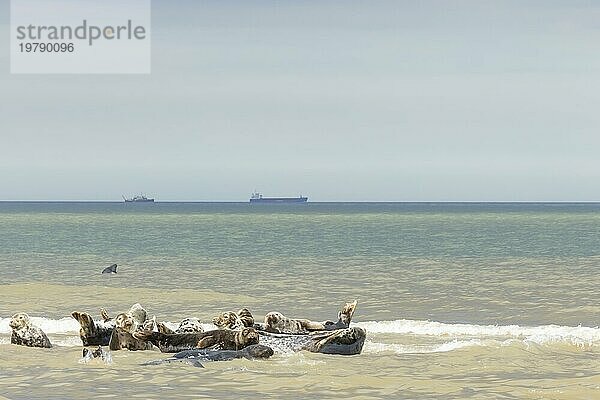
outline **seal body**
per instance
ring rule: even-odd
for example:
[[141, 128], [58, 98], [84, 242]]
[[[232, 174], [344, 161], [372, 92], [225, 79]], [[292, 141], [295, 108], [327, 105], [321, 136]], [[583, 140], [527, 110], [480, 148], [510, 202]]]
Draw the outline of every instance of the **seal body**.
[[326, 331], [348, 328], [357, 304], [357, 300], [352, 303], [346, 303], [338, 314], [338, 322], [331, 321], [317, 322], [306, 319], [289, 318], [278, 312], [270, 312], [265, 316], [264, 325], [259, 325], [259, 330], [261, 327], [266, 331], [274, 333], [295, 334], [305, 334], [309, 332], [328, 330]]
[[236, 313], [231, 311], [222, 313], [218, 315], [212, 319], [213, 324], [217, 326], [220, 329], [238, 330], [247, 327], [256, 327], [254, 318], [250, 311], [246, 308], [242, 308]]
[[148, 341], [158, 347], [162, 352], [173, 353], [193, 349], [202, 349], [215, 346], [222, 350], [239, 350], [253, 344], [258, 344], [259, 340], [258, 332], [252, 328], [245, 328], [239, 331], [221, 330], [216, 330], [200, 333], [166, 334], [159, 332], [136, 332], [133, 336], [138, 339]]
[[363, 328], [349, 326], [356, 308], [357, 300], [350, 303], [346, 303], [338, 314], [338, 321], [315, 322], [304, 319], [290, 319], [280, 313], [274, 312], [266, 314], [264, 324], [256, 324], [261, 330], [261, 343], [284, 352], [304, 350], [324, 354], [353, 355], [361, 353], [366, 337], [366, 332]]
[[243, 308], [237, 312], [238, 315], [241, 321], [245, 327], [253, 327], [255, 322], [254, 318], [250, 311], [246, 308]]
[[108, 319], [95, 321], [90, 314], [83, 312], [72, 312], [72, 317], [78, 321], [80, 325], [80, 337], [84, 346], [108, 346], [112, 332], [115, 327], [115, 323], [114, 320]]
[[215, 350], [203, 349], [187, 350], [174, 354], [173, 357], [161, 360], [154, 360], [141, 365], [156, 365], [174, 362], [187, 362], [195, 366], [202, 366], [201, 361], [227, 361], [242, 358], [253, 360], [254, 359], [266, 359], [272, 356], [274, 353], [273, 349], [267, 346], [259, 344], [255, 344], [246, 347], [240, 350]]
[[214, 350], [206, 349], [188, 350], [177, 353], [172, 357], [177, 359], [186, 358], [198, 358], [204, 361], [225, 361], [242, 358], [249, 359], [266, 359], [272, 356], [274, 353], [273, 349], [267, 346], [259, 344], [254, 344], [239, 350]]
[[123, 329], [119, 327], [115, 327], [111, 335], [109, 343], [109, 349], [114, 351], [115, 350], [119, 350], [126, 349], [131, 351], [146, 350], [150, 350], [153, 348], [152, 344], [146, 341], [135, 338], [132, 333]]
[[316, 353], [346, 355], [355, 355], [361, 353], [366, 337], [366, 332], [363, 328], [354, 327], [329, 331], [312, 332], [304, 335], [292, 334], [277, 334], [266, 332], [260, 332], [261, 336], [261, 343], [270, 347], [277, 351], [285, 352], [295, 352], [304, 350]]
[[193, 318], [189, 317], [191, 318], [186, 318], [181, 321], [177, 329], [176, 329], [175, 333], [200, 333], [204, 331], [204, 330], [198, 318]]
[[147, 312], [139, 303], [135, 303], [129, 310], [126, 314], [128, 314], [133, 320], [133, 324], [134, 322], [137, 326], [141, 326], [147, 319]]
[[156, 323], [156, 329], [148, 329], [144, 328], [143, 331], [148, 331], [153, 330], [165, 334], [190, 333], [200, 333], [204, 331], [204, 330], [198, 318], [186, 318], [181, 321], [175, 331], [171, 329], [164, 322], [160, 322]]
[[[156, 330], [151, 330], [154, 331], [156, 331], [163, 334], [175, 334], [176, 332], [168, 327], [164, 322], [158, 322], [156, 325]], [[152, 331], [148, 329], [147, 329], [143, 330], [146, 331]]]
[[224, 312], [220, 314], [212, 319], [213, 324], [220, 329], [235, 330], [241, 330], [246, 326], [240, 317], [234, 312], [228, 311], [230, 312]]
[[364, 329], [357, 327], [348, 328], [321, 333], [312, 334], [310, 342], [304, 346], [304, 350], [325, 354], [352, 355], [360, 354], [362, 350], [366, 336], [366, 332]]
[[[144, 319], [147, 313], [143, 309], [143, 316], [138, 307], [132, 308], [135, 312], [120, 313], [115, 319], [115, 327], [112, 332], [109, 343], [109, 350], [117, 350], [126, 349], [134, 351], [139, 350], [148, 350], [152, 348], [151, 344], [145, 341], [137, 339], [132, 335], [142, 327], [145, 322], [142, 318], [142, 315]], [[136, 304], [135, 307], [140, 305]]]
[[[126, 313], [121, 313], [115, 319], [111, 318], [105, 309], [101, 309], [101, 320], [94, 320], [90, 314], [83, 312], [72, 312], [72, 317], [78, 321], [80, 325], [80, 337], [84, 346], [108, 346], [113, 350], [132, 347], [139, 350], [142, 345], [136, 342], [130, 334], [143, 327], [150, 329], [155, 319], [147, 320], [147, 312], [139, 303], [135, 303]], [[113, 335], [114, 332], [117, 327], [121, 330]], [[113, 344], [111, 345], [111, 339]]]
[[325, 329], [323, 324], [319, 323], [316, 323], [306, 319], [295, 319], [289, 318], [278, 312], [269, 312], [265, 317], [265, 325], [270, 328], [270, 331], [279, 333], [298, 334], [308, 333], [311, 330], [321, 330]]
[[51, 348], [52, 346], [46, 334], [38, 327], [32, 324], [29, 316], [25, 313], [18, 313], [13, 315], [9, 324], [12, 330], [11, 339], [11, 344], [20, 345], [30, 347]]

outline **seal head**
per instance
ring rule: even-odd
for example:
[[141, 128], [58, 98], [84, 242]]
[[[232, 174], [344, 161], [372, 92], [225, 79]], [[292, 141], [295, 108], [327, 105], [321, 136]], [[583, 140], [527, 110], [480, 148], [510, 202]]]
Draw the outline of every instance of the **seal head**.
[[239, 330], [245, 327], [243, 322], [238, 315], [234, 312], [224, 312], [213, 318], [212, 323], [220, 329], [235, 330]]

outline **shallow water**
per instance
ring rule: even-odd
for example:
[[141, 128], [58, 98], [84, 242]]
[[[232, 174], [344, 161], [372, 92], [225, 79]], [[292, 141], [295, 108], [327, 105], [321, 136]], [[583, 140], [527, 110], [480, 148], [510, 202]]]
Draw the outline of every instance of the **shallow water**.
[[[132, 397], [307, 398], [344, 397], [363, 398], [542, 398], [563, 399], [600, 398], [600, 310], [598, 292], [600, 285], [600, 204], [309, 204], [297, 206], [250, 206], [246, 204], [180, 204], [131, 205], [103, 203], [0, 203], [0, 394], [10, 399], [39, 398]], [[175, 322], [187, 316], [199, 317], [207, 326], [217, 312], [248, 307], [258, 318], [270, 311], [318, 320], [333, 319], [345, 301], [359, 300], [354, 322], [369, 332], [362, 355], [347, 357], [305, 353], [278, 353], [269, 361], [206, 362], [203, 370], [184, 364], [141, 366], [143, 362], [166, 357], [158, 352], [113, 352], [110, 366], [96, 360], [82, 365], [77, 322], [68, 316], [76, 309], [97, 315], [101, 306], [114, 315], [139, 302], [157, 319]], [[56, 346], [52, 349], [31, 349], [10, 345], [9, 316], [20, 311], [28, 312]], [[118, 275], [100, 275], [100, 271], [113, 262], [120, 264]]]

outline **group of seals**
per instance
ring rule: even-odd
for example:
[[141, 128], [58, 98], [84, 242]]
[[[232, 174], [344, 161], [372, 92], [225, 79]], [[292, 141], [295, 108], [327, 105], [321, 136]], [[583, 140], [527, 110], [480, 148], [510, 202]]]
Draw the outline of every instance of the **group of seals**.
[[133, 335], [136, 331], [141, 330], [148, 326], [153, 326], [153, 320], [148, 320], [146, 311], [138, 302], [132, 306], [128, 312], [119, 314], [115, 317], [114, 322], [115, 326], [112, 332], [109, 342], [109, 346], [110, 350], [119, 350], [123, 349], [134, 350], [148, 350], [152, 349], [152, 345], [144, 341], [137, 339]]
[[350, 303], [346, 303], [339, 313], [337, 322], [329, 321], [317, 322], [306, 319], [301, 319], [289, 318], [279, 312], [271, 312], [267, 313], [264, 319], [264, 323], [255, 323], [253, 316], [247, 308], [242, 309], [236, 313], [231, 311], [221, 313], [213, 318], [212, 322], [220, 329], [225, 329], [236, 330], [245, 327], [253, 327], [258, 330], [274, 333], [289, 334], [305, 334], [316, 331], [329, 331], [348, 328], [356, 308], [357, 301]]
[[149, 331], [139, 331], [133, 334], [136, 339], [149, 342], [157, 346], [161, 352], [170, 353], [176, 353], [184, 350], [199, 349], [204, 349], [214, 347], [220, 350], [240, 350], [250, 345], [258, 344], [259, 340], [259, 333], [253, 328], [245, 328], [241, 330], [223, 330], [219, 329], [206, 332], [192, 333], [165, 333]]
[[27, 313], [17, 313], [12, 316], [9, 325], [12, 330], [11, 339], [11, 344], [21, 345], [23, 346], [32, 347], [51, 348], [52, 346], [46, 334], [42, 330], [42, 329], [34, 325]]
[[[150, 350], [155, 346], [163, 353], [178, 353], [169, 359], [147, 363], [156, 365], [165, 362], [185, 362], [201, 367], [201, 361], [211, 360], [216, 361], [239, 358], [256, 359], [264, 359], [274, 355], [274, 349], [285, 351], [298, 351], [303, 350], [325, 354], [355, 355], [361, 352], [366, 336], [365, 329], [349, 326], [358, 303], [354, 301], [345, 305], [338, 314], [338, 322], [329, 321], [317, 322], [306, 319], [289, 318], [278, 312], [271, 312], [266, 315], [263, 323], [256, 323], [252, 314], [246, 307], [236, 312], [224, 312], [212, 319], [218, 329], [204, 331], [198, 318], [185, 318], [174, 331], [165, 322], [156, 322], [156, 317], [148, 318], [148, 312], [139, 304], [134, 304], [128, 311], [111, 318], [106, 309], [101, 309], [101, 319], [96, 320], [88, 313], [75, 311], [70, 315], [80, 323], [80, 337], [84, 346], [96, 346], [96, 350], [83, 349], [83, 361], [95, 358], [107, 359], [110, 355], [101, 348], [106, 345], [111, 350]], [[11, 343], [37, 347], [52, 347], [45, 333], [32, 324], [27, 314], [19, 313], [14, 315], [10, 323], [13, 332]]]
[[289, 318], [278, 312], [270, 312], [265, 317], [266, 330], [273, 333], [294, 334], [304, 334], [315, 331], [329, 331], [348, 328], [356, 307], [357, 301], [346, 304], [338, 314], [338, 322], [328, 321], [316, 322], [306, 319], [297, 319]]
[[138, 339], [132, 335], [137, 331], [146, 332], [156, 330], [167, 333], [187, 333], [202, 332], [202, 326], [197, 318], [187, 318], [182, 321], [176, 331], [172, 331], [163, 323], [157, 323], [155, 317], [148, 319], [147, 312], [139, 303], [135, 303], [127, 312], [118, 314], [115, 318], [111, 318], [105, 309], [101, 309], [102, 320], [95, 320], [90, 314], [83, 312], [72, 312], [72, 317], [78, 321], [80, 325], [80, 337], [84, 346], [109, 346], [110, 350], [119, 350], [123, 349], [134, 350], [147, 350], [152, 349], [152, 344], [144, 340]]
[[276, 311], [266, 314], [264, 323], [255, 323], [252, 315], [249, 310], [245, 308], [236, 313], [231, 311], [222, 313], [212, 319], [219, 330], [193, 334], [186, 334], [136, 331], [133, 335], [137, 339], [150, 341], [163, 352], [177, 352], [194, 349], [204, 349], [216, 346], [219, 351], [239, 351], [244, 348], [259, 343], [270, 348], [275, 348], [287, 351], [298, 351], [303, 350], [325, 354], [355, 355], [361, 352], [366, 336], [366, 331], [361, 328], [349, 326], [357, 304], [357, 301], [346, 304], [339, 313], [337, 322], [330, 321], [316, 322], [305, 319], [291, 319]]

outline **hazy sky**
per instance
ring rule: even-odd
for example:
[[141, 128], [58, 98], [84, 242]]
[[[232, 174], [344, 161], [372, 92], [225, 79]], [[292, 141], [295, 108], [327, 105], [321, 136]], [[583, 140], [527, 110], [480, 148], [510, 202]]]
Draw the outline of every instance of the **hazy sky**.
[[0, 0], [0, 200], [119, 200], [121, 195], [143, 191], [161, 200], [246, 200], [255, 188], [267, 195], [307, 195], [314, 201], [347, 200], [600, 200], [600, 1], [281, 1], [153, 1], [152, 75], [10, 75], [9, 70], [9, 1]]

